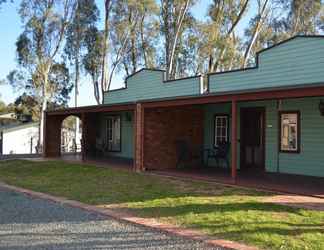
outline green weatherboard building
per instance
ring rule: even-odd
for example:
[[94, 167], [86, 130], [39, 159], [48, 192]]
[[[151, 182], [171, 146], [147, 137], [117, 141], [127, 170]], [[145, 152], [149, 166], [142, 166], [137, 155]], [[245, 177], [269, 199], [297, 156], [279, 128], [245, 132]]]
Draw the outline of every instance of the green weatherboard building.
[[219, 72], [168, 81], [163, 70], [151, 69], [143, 69], [128, 77], [123, 88], [106, 92], [102, 105], [46, 112], [45, 147], [44, 156], [59, 156], [58, 147], [60, 142], [52, 136], [60, 131], [60, 121], [70, 115], [78, 115], [84, 121], [83, 138], [83, 157], [93, 156], [98, 144], [104, 145], [104, 154], [108, 157], [126, 158], [133, 162], [134, 169], [141, 170], [176, 168], [179, 155], [177, 144], [180, 140], [185, 141], [190, 148], [200, 148], [206, 165], [208, 150], [214, 149], [224, 144], [228, 144], [228, 165], [225, 160], [218, 163], [213, 159], [208, 160], [209, 166], [229, 167], [234, 178], [240, 171], [273, 172], [324, 177], [324, 36], [297, 36], [261, 51], [257, 55], [255, 67], [225, 72]]

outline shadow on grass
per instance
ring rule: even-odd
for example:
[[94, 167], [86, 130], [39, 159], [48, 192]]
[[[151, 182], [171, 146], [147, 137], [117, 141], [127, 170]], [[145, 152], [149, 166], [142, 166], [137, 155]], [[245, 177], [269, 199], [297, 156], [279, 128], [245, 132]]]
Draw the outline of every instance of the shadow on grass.
[[165, 217], [169, 217], [184, 216], [191, 213], [198, 214], [224, 213], [247, 212], [247, 211], [254, 212], [273, 212], [282, 213], [286, 212], [297, 215], [302, 215], [301, 210], [297, 208], [294, 208], [266, 203], [250, 202], [238, 202], [236, 203], [214, 204], [192, 204], [173, 206], [175, 207], [167, 206], [146, 207], [142, 208], [131, 208], [131, 211], [136, 214], [140, 214], [145, 217], [152, 217], [152, 216], [160, 218]]
[[[260, 225], [259, 226], [257, 222], [250, 225], [249, 226], [251, 229], [244, 227], [242, 229], [239, 224], [229, 226], [225, 224], [226, 225], [211, 225], [191, 224], [190, 226], [194, 228], [206, 230], [211, 232], [215, 232], [212, 234], [218, 237], [229, 239], [242, 238], [242, 234], [247, 236], [257, 234], [261, 235], [262, 234], [268, 235], [268, 237], [275, 236], [273, 235], [280, 236], [299, 236], [305, 234], [322, 234], [324, 237], [324, 230], [321, 224], [317, 224], [306, 226], [302, 224], [294, 224], [290, 226], [287, 226], [286, 223], [282, 223], [278, 222], [276, 226], [267, 225], [270, 223], [264, 223], [264, 225]], [[236, 228], [236, 230], [230, 229], [231, 228]], [[241, 228], [241, 229], [242, 230], [237, 230], [237, 228]]]

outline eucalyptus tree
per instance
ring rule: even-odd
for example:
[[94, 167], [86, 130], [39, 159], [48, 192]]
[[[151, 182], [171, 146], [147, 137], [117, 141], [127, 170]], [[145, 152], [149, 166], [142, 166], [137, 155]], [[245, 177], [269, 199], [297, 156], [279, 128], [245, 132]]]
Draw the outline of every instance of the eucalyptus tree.
[[108, 73], [108, 66], [109, 62], [108, 60], [109, 42], [109, 36], [111, 25], [110, 20], [111, 22], [111, 16], [112, 10], [114, 6], [118, 1], [116, 0], [105, 0], [104, 3], [104, 27], [102, 44], [101, 56], [102, 54], [101, 63], [101, 77], [100, 86], [102, 98], [104, 96], [104, 92], [108, 90], [109, 89], [108, 78], [109, 78]]
[[99, 31], [97, 27], [93, 26], [88, 29], [84, 35], [85, 48], [86, 52], [82, 59], [82, 62], [86, 73], [90, 75], [93, 87], [94, 95], [97, 104], [101, 104], [101, 100], [102, 96], [100, 84], [99, 82], [102, 68], [101, 61], [103, 57], [103, 32]]
[[141, 10], [141, 19], [139, 25], [140, 42], [141, 46], [141, 51], [143, 59], [145, 68], [153, 68], [157, 66], [157, 45], [159, 38], [159, 23], [158, 18], [159, 12], [159, 8], [155, 0], [143, 0], [140, 6]]
[[284, 0], [257, 0], [257, 11], [250, 21], [248, 26], [245, 31], [245, 39], [243, 57], [241, 66], [244, 67], [254, 62], [255, 53], [263, 48], [270, 46], [295, 35], [300, 34], [308, 35], [320, 33], [324, 18], [324, 2], [320, 0], [292, 0], [288, 1]]
[[[74, 11], [73, 17], [66, 30], [66, 41], [64, 51], [67, 56], [69, 60], [71, 65], [74, 66], [74, 89], [75, 93], [74, 104], [76, 108], [78, 105], [79, 83], [80, 79], [80, 72], [82, 65], [82, 58], [83, 50], [85, 46], [84, 37], [85, 32], [92, 26], [96, 25], [96, 23], [99, 17], [99, 11], [94, 0], [76, 0], [76, 7]], [[75, 117], [76, 122], [75, 131], [75, 139], [79, 133], [79, 118]]]
[[90, 28], [96, 25], [99, 18], [99, 11], [96, 4], [94, 0], [76, 0], [76, 6], [73, 17], [66, 30], [66, 41], [64, 51], [68, 58], [72, 66], [74, 66], [74, 76], [75, 102], [75, 106], [79, 105], [78, 104], [78, 90], [80, 78], [80, 69], [82, 66], [82, 58], [84, 53], [85, 45], [85, 35]]
[[[43, 144], [43, 133], [44, 119], [43, 112], [47, 109], [47, 105], [49, 101], [56, 98], [57, 92], [64, 91], [68, 91], [60, 84], [65, 84], [61, 77], [59, 79], [55, 73], [62, 72], [63, 68], [57, 61], [62, 45], [64, 41], [64, 37], [67, 26], [71, 19], [72, 14], [75, 8], [75, 1], [71, 0], [58, 1], [52, 0], [21, 0], [19, 12], [23, 25], [23, 32], [18, 38], [16, 45], [18, 63], [24, 74], [20, 74], [14, 70], [8, 78], [17, 79], [37, 95], [41, 104], [40, 125], [40, 144]], [[55, 80], [59, 80], [60, 85]]]
[[[0, 5], [4, 3], [8, 2], [8, 0], [0, 0]], [[9, 2], [13, 2], [13, 0], [9, 0]]]
[[182, 44], [180, 42], [181, 38], [186, 30], [188, 21], [190, 20], [190, 9], [196, 1], [193, 0], [161, 0], [161, 9], [160, 20], [161, 32], [164, 45], [164, 62], [166, 70], [166, 79], [173, 79], [176, 77], [177, 69], [177, 62], [179, 54], [180, 53]]
[[[143, 67], [150, 68], [155, 66], [156, 47], [155, 46], [158, 41], [158, 7], [155, 0], [143, 0], [139, 1], [131, 0], [118, 1], [113, 11], [111, 35], [113, 47], [120, 47], [120, 45], [124, 43], [125, 48], [124, 52], [125, 52], [118, 67], [119, 70], [123, 70], [127, 76], [137, 71], [139, 67]], [[124, 36], [126, 30], [129, 34], [128, 36]]]
[[140, 18], [138, 10], [136, 10], [135, 5], [130, 4], [130, 1], [118, 1], [112, 8], [111, 28], [109, 31], [109, 35], [111, 46], [109, 53], [110, 59], [110, 72], [106, 74], [106, 90], [109, 90], [112, 82], [113, 77], [121, 62], [126, 59], [128, 53], [131, 59], [129, 66], [133, 68], [135, 72], [138, 65], [137, 57], [136, 40], [136, 29], [138, 25]]
[[320, 25], [320, 21], [324, 14], [323, 12], [324, 4], [323, 0], [293, 0], [288, 4], [289, 12], [287, 18], [287, 23], [289, 28], [292, 35], [297, 34], [303, 34], [308, 35], [315, 34], [319, 32], [318, 25]]
[[204, 33], [203, 35], [206, 37], [206, 42], [205, 47], [202, 51], [205, 55], [203, 56], [208, 56], [207, 72], [212, 72], [222, 70], [226, 70], [235, 66], [234, 63], [236, 61], [237, 53], [236, 53], [239, 48], [240, 39], [236, 33], [237, 28], [244, 18], [246, 14], [250, 9], [250, 0], [214, 0], [212, 4], [209, 6], [208, 13], [210, 20], [205, 24]]
[[[140, 13], [139, 6], [136, 1], [118, 1], [112, 10], [112, 27], [110, 31], [111, 44], [112, 49], [110, 54], [111, 60], [111, 66], [110, 79], [113, 74], [122, 61], [127, 76], [128, 75], [136, 71], [139, 66], [138, 53], [138, 48], [137, 33], [139, 25], [140, 19]], [[110, 84], [109, 82], [108, 89], [109, 89]]]
[[266, 23], [267, 16], [269, 15], [270, 11], [270, 1], [268, 0], [257, 0], [258, 11], [257, 12], [256, 16], [252, 19], [250, 23], [251, 25], [251, 30], [249, 40], [247, 43], [242, 62], [242, 68], [246, 67], [249, 58], [253, 47], [257, 41], [260, 31], [265, 23]]

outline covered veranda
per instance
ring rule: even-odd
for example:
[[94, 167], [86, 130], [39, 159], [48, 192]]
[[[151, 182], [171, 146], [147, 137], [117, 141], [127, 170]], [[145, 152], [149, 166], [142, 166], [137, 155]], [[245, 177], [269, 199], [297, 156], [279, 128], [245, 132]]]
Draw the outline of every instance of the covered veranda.
[[[174, 176], [211, 180], [218, 182], [288, 192], [320, 196], [324, 196], [323, 177], [310, 177], [278, 173], [242, 173], [238, 167], [239, 149], [239, 140], [238, 136], [239, 126], [238, 115], [240, 111], [240, 104], [247, 102], [274, 100], [273, 101], [324, 96], [324, 86], [309, 87], [282, 89], [270, 89], [246, 93], [231, 93], [219, 95], [206, 95], [168, 99], [149, 100], [136, 103], [117, 105], [104, 105], [73, 109], [59, 110], [46, 113], [45, 140], [44, 157], [61, 157], [60, 150], [60, 124], [65, 117], [72, 115], [79, 116], [84, 124], [82, 150], [80, 160], [90, 160], [94, 163], [105, 165], [114, 165], [114, 163], [93, 157], [91, 153], [94, 149], [95, 137], [96, 118], [100, 113], [122, 111], [134, 111], [134, 158], [128, 169], [138, 171], [153, 170], [149, 172]], [[172, 136], [167, 141], [168, 145], [175, 139], [189, 133], [194, 143], [198, 144], [202, 143], [203, 137], [196, 129], [199, 125], [198, 121], [202, 118], [200, 113], [196, 111], [209, 104], [220, 105], [226, 104], [230, 106], [231, 125], [230, 138], [231, 153], [230, 158], [230, 168], [226, 171], [219, 169], [196, 168], [170, 169], [170, 161], [173, 165], [175, 160], [174, 146], [169, 148], [165, 154], [167, 158], [155, 153], [163, 151], [158, 141], [160, 134], [156, 134], [157, 130], [172, 131]], [[165, 169], [151, 167], [157, 164], [165, 165]], [[183, 130], [182, 125], [192, 122], [190, 126]], [[299, 184], [302, 180], [303, 186]], [[190, 114], [194, 114], [190, 119]]]
[[[244, 179], [245, 184], [252, 179], [257, 179], [261, 177], [267, 177], [259, 180], [268, 183], [272, 182], [273, 187], [276, 181], [280, 179], [278, 176], [284, 176], [280, 185], [276, 189], [287, 189], [283, 186], [285, 178], [289, 178], [297, 180], [303, 179], [312, 180], [307, 183], [314, 183], [311, 188], [315, 194], [316, 188], [322, 194], [324, 194], [323, 185], [321, 185], [323, 177], [302, 176], [294, 178], [299, 175], [275, 173], [268, 175], [265, 170], [265, 165], [262, 172], [256, 173], [246, 172], [242, 173], [238, 167], [240, 156], [239, 119], [239, 114], [244, 103], [272, 101], [271, 105], [275, 108], [277, 104], [283, 100], [291, 100], [324, 96], [324, 86], [298, 87], [283, 88], [254, 90], [247, 93], [228, 93], [216, 95], [209, 94], [193, 97], [183, 98], [152, 100], [142, 101], [137, 107], [141, 113], [140, 122], [146, 126], [139, 126], [142, 135], [138, 137], [138, 149], [139, 153], [136, 162], [136, 170], [152, 170], [159, 172], [177, 174], [182, 173], [192, 177], [195, 175], [222, 180], [222, 182], [238, 184]], [[190, 143], [198, 145], [203, 143], [201, 133], [198, 122], [201, 117], [198, 110], [204, 106], [209, 104], [220, 105], [226, 104], [230, 106], [230, 145], [231, 149], [230, 158], [230, 169], [223, 171], [204, 169], [199, 166], [191, 168], [175, 169], [176, 160], [174, 151], [175, 147], [170, 145], [175, 139], [184, 137], [189, 138]], [[172, 140], [166, 139], [164, 134], [163, 142], [167, 142], [170, 147], [169, 151], [162, 148], [158, 141], [161, 133], [156, 133], [160, 128], [169, 134]], [[287, 186], [293, 190], [297, 182], [292, 181], [289, 186], [289, 181], [286, 181]], [[187, 118], [186, 113], [193, 114], [191, 119]], [[317, 104], [315, 111], [320, 117]], [[160, 165], [166, 166], [166, 169], [155, 166]], [[271, 137], [278, 137], [277, 131]], [[165, 113], [167, 114], [165, 119], [161, 120]], [[191, 122], [189, 129], [185, 125]], [[160, 125], [166, 123], [167, 120], [170, 125]], [[255, 182], [256, 187], [262, 185]], [[155, 118], [160, 120], [154, 123]], [[299, 186], [308, 189], [304, 185]], [[162, 156], [161, 151], [165, 151]], [[179, 127], [186, 128], [181, 130]], [[279, 150], [276, 145], [276, 150]]]
[[[135, 113], [135, 104], [124, 104], [122, 105], [100, 105], [66, 109], [50, 111], [45, 112], [44, 141], [44, 149], [43, 157], [48, 158], [60, 159], [77, 162], [83, 161], [84, 162], [95, 163], [93, 162], [104, 164], [110, 163], [111, 165], [118, 166], [125, 168], [132, 168], [134, 167], [132, 159], [123, 159], [116, 157], [104, 155], [98, 151], [98, 137], [104, 137], [103, 132], [99, 131], [103, 129], [100, 126], [102, 117], [106, 115], [114, 114], [117, 112], [130, 112]], [[62, 123], [68, 116], [74, 116], [80, 118], [82, 126], [81, 152], [77, 153], [63, 153], [61, 149], [61, 135]]]

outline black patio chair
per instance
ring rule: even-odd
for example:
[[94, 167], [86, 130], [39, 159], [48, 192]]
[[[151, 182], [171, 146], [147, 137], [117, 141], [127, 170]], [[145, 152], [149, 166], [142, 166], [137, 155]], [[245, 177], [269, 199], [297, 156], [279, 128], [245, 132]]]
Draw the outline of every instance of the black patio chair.
[[207, 152], [207, 160], [206, 165], [208, 166], [209, 157], [215, 159], [217, 166], [218, 168], [219, 166], [220, 160], [221, 160], [225, 161], [227, 169], [228, 167], [229, 169], [229, 162], [228, 158], [230, 147], [230, 143], [226, 142], [221, 142], [214, 150], [210, 149]]
[[107, 149], [107, 146], [103, 139], [96, 139], [95, 152], [95, 157], [100, 156], [100, 157], [104, 156], [105, 153]]
[[179, 168], [181, 163], [184, 163], [189, 161], [190, 159], [190, 153], [189, 146], [186, 140], [176, 140], [175, 145], [176, 143], [176, 151], [177, 159], [176, 168]]
[[176, 167], [178, 168], [180, 167], [182, 163], [186, 164], [194, 164], [199, 161], [201, 164], [202, 159], [202, 155], [203, 151], [201, 150], [201, 146], [191, 145], [185, 140], [183, 139], [178, 139], [180, 140], [176, 140], [175, 145], [176, 143], [176, 150], [177, 160]]

